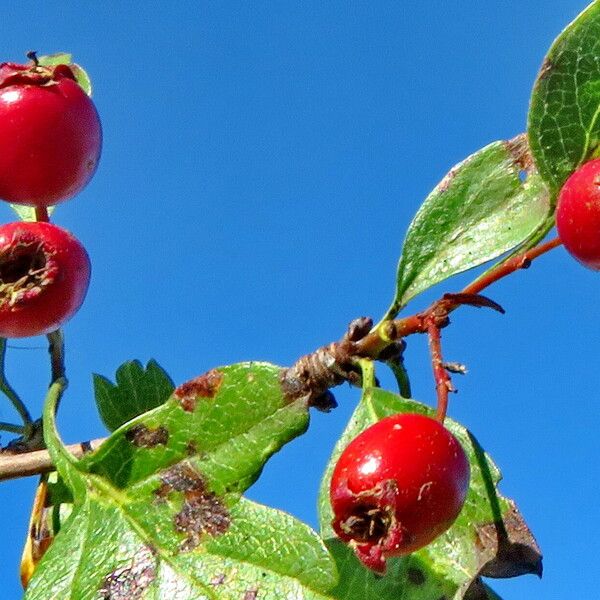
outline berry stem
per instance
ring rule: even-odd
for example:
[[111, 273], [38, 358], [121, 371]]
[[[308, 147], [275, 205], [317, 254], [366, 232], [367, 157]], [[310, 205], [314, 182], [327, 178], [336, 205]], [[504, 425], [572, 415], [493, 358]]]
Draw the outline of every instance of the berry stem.
[[[391, 342], [416, 333], [427, 333], [430, 325], [429, 320], [434, 318], [439, 328], [448, 324], [448, 315], [461, 305], [470, 303], [468, 298], [475, 296], [495, 282], [520, 269], [528, 268], [532, 261], [562, 244], [559, 238], [555, 238], [517, 255], [498, 265], [464, 288], [459, 294], [447, 295], [434, 303], [424, 311], [402, 318], [391, 321], [383, 321], [370, 333], [357, 342], [357, 355], [370, 357], [376, 359], [383, 350], [389, 346]], [[480, 303], [494, 308], [494, 303], [486, 299], [487, 304]]]
[[504, 313], [501, 306], [480, 295], [482, 291], [497, 281], [518, 270], [528, 268], [533, 260], [561, 245], [560, 238], [555, 238], [510, 258], [494, 267], [466, 287], [459, 294], [447, 294], [435, 302], [426, 310], [410, 316], [392, 321], [383, 321], [373, 331], [356, 342], [356, 354], [377, 359], [382, 352], [397, 340], [415, 333], [427, 333], [437, 394], [437, 420], [444, 422], [448, 404], [448, 393], [453, 390], [449, 374], [443, 365], [440, 330], [449, 323], [449, 314], [461, 305], [466, 304], [481, 307], [489, 307]]
[[366, 400], [368, 410], [373, 421], [374, 422], [378, 422], [380, 418], [374, 409], [371, 399], [371, 395], [364, 394], [368, 388], [376, 387], [375, 370], [373, 361], [369, 359], [359, 359], [358, 363], [360, 367], [362, 375], [362, 380], [363, 400]]
[[0, 391], [7, 397], [21, 417], [24, 425], [31, 425], [33, 420], [27, 408], [16, 392], [9, 383], [6, 377], [5, 370], [6, 342], [6, 338], [0, 338]]
[[514, 256], [488, 272], [463, 289], [461, 293], [468, 294], [478, 294], [483, 290], [493, 283], [517, 270], [528, 268], [533, 260], [555, 248], [562, 244], [561, 240], [557, 237], [537, 246], [522, 254]]
[[61, 328], [48, 334], [47, 339], [49, 344], [48, 349], [51, 361], [51, 384], [52, 384], [59, 380], [65, 378], [65, 355], [64, 338]]
[[442, 357], [441, 340], [441, 330], [434, 318], [429, 318], [427, 325], [427, 331], [434, 379], [436, 383], [437, 405], [436, 419], [443, 424], [445, 419], [448, 406], [448, 395], [450, 391], [454, 391], [448, 371], [444, 368], [444, 362]]
[[35, 207], [35, 218], [37, 222], [50, 222], [48, 208], [44, 206], [40, 207]]

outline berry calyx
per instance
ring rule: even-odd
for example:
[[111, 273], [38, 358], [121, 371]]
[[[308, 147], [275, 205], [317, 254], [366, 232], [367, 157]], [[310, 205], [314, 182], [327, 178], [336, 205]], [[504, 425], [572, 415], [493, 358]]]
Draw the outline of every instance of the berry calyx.
[[381, 420], [361, 433], [347, 446], [335, 466], [330, 487], [330, 496], [334, 517], [332, 525], [338, 536], [350, 545], [364, 565], [380, 574], [386, 571], [386, 558], [409, 554], [427, 545], [450, 527], [462, 509], [468, 489], [470, 474], [469, 462], [460, 443], [440, 422], [424, 415], [412, 414], [398, 414]]
[[59, 203], [73, 196], [87, 184], [95, 172], [100, 156], [102, 137], [100, 121], [93, 102], [79, 85], [71, 68], [63, 64], [50, 67], [40, 66], [35, 59], [30, 65], [0, 63], [0, 198], [9, 202], [40, 207], [45, 207]]
[[53, 224], [41, 222], [16, 222], [0, 226], [0, 336], [8, 338], [26, 337], [49, 333], [57, 329], [75, 314], [81, 305], [87, 292], [90, 276], [90, 262], [87, 253], [82, 245], [71, 233]]
[[556, 223], [559, 236], [567, 251], [576, 259], [585, 266], [593, 270], [600, 270], [600, 159], [595, 159], [586, 163], [569, 177], [559, 193], [556, 217]]

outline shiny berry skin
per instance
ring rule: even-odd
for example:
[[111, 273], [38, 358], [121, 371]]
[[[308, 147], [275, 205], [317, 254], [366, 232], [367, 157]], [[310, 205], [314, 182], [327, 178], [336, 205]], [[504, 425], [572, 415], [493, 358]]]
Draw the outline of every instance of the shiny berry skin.
[[72, 70], [66, 65], [48, 67], [2, 63], [0, 67], [0, 199], [13, 203], [42, 207], [53, 205], [72, 197], [84, 187], [94, 174], [100, 157], [102, 138], [100, 121], [93, 102], [75, 80]]
[[0, 226], [0, 336], [11, 338], [25, 337], [45, 334], [55, 330], [72, 317], [82, 304], [88, 288], [90, 276], [90, 263], [88, 255], [81, 243], [69, 232], [53, 224], [42, 222], [16, 222]]
[[570, 176], [559, 193], [556, 217], [556, 223], [559, 236], [563, 244], [569, 253], [586, 267], [595, 270], [600, 270], [600, 159], [595, 159], [586, 163]]
[[361, 433], [346, 447], [335, 466], [330, 487], [330, 498], [334, 514], [333, 527], [339, 537], [350, 545], [364, 565], [380, 574], [386, 571], [386, 558], [409, 554], [427, 545], [450, 527], [462, 509], [469, 486], [470, 466], [464, 451], [457, 439], [439, 422], [427, 416], [415, 414], [397, 414], [383, 419]]

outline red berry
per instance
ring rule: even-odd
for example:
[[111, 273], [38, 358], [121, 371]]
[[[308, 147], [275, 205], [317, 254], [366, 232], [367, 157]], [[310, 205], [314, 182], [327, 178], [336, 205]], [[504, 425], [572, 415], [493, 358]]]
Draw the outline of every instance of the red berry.
[[13, 203], [45, 207], [64, 201], [79, 192], [93, 176], [99, 160], [102, 138], [100, 121], [93, 102], [76, 82], [72, 70], [66, 65], [48, 67], [2, 63], [0, 67], [0, 198]]
[[569, 253], [586, 267], [595, 270], [600, 270], [600, 158], [588, 162], [572, 174], [565, 183], [559, 194], [556, 216], [556, 224], [560, 239]]
[[470, 474], [469, 463], [460, 442], [439, 422], [426, 416], [415, 414], [398, 414], [384, 419], [365, 430], [348, 445], [337, 462], [331, 480], [330, 497], [334, 514], [333, 527], [339, 537], [352, 546], [358, 558], [369, 568], [378, 572], [385, 572], [385, 558], [405, 555], [424, 547], [449, 528], [461, 511], [468, 489]]
[[74, 315], [82, 303], [88, 288], [90, 275], [90, 262], [86, 251], [79, 241], [69, 232], [52, 224], [43, 222], [16, 222], [0, 226], [0, 337], [24, 337], [45, 334], [55, 330]]

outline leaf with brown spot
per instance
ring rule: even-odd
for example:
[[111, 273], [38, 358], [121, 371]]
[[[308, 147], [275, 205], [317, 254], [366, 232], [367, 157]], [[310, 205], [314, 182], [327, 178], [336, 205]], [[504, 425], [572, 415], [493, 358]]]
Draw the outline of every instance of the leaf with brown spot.
[[479, 526], [476, 531], [476, 546], [479, 553], [479, 562], [482, 566], [479, 574], [486, 577], [499, 578], [515, 577], [525, 574], [535, 574], [541, 577], [542, 573], [542, 555], [537, 543], [513, 502], [509, 502], [509, 506], [502, 520]]
[[159, 426], [153, 429], [149, 428], [142, 424], [131, 427], [125, 434], [126, 438], [138, 447], [152, 448], [158, 445], [164, 445], [168, 442], [169, 436], [168, 430], [163, 426]]
[[[268, 458], [284, 444], [306, 430], [309, 412], [305, 401], [285, 399], [280, 384], [281, 368], [265, 363], [247, 363], [214, 369], [208, 379], [218, 383], [209, 401], [197, 401], [192, 412], [184, 410], [176, 393], [160, 406], [131, 420], [115, 431], [100, 448], [77, 462], [66, 457], [60, 441], [49, 427], [46, 440], [64, 480], [73, 486], [74, 510], [32, 577], [25, 600], [67, 597], [87, 600], [154, 597], [172, 600], [241, 598], [251, 589], [259, 590], [258, 600], [292, 597], [301, 600], [329, 600], [328, 590], [336, 584], [336, 568], [322, 540], [307, 526], [288, 514], [247, 501], [241, 494], [257, 477]], [[163, 443], [148, 449], [146, 443], [159, 437]], [[46, 422], [54, 417], [51, 408], [46, 413]]]
[[142, 548], [132, 559], [129, 564], [118, 568], [109, 573], [104, 579], [102, 586], [99, 591], [99, 596], [104, 600], [137, 600], [142, 598], [146, 590], [152, 583], [156, 577], [154, 554], [149, 548]]
[[213, 398], [216, 394], [222, 381], [223, 376], [218, 370], [214, 369], [206, 373], [179, 386], [175, 389], [174, 394], [180, 400], [182, 408], [188, 412], [193, 412], [195, 408], [197, 401], [204, 398]]

